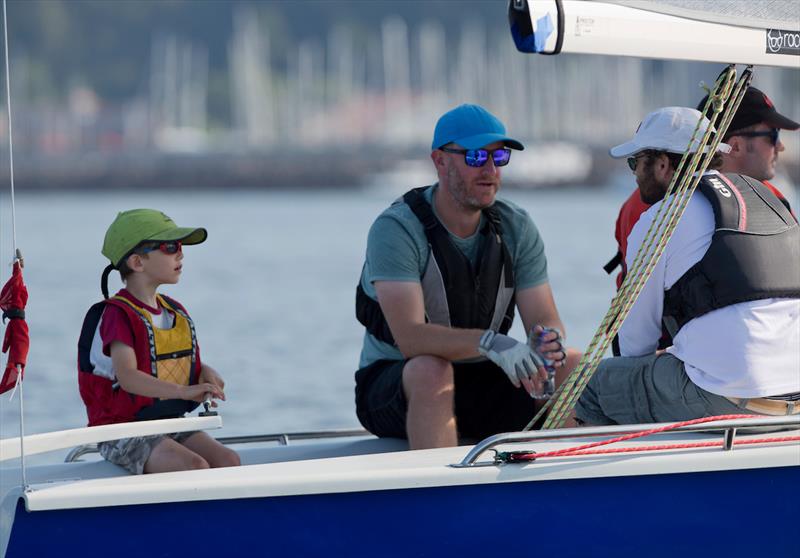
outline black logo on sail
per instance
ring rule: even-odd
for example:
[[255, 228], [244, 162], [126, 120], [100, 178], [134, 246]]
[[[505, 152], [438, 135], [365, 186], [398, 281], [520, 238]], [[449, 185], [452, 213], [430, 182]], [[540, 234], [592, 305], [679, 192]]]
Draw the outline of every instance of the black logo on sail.
[[766, 54], [775, 54], [800, 55], [800, 32], [796, 31], [792, 31], [775, 29], [768, 29], [766, 32]]

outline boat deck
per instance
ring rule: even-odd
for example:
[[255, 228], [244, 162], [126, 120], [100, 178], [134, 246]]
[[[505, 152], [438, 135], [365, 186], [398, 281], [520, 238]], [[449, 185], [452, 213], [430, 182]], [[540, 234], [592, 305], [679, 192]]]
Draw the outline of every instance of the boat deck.
[[[236, 468], [203, 470], [134, 476], [102, 459], [29, 468], [30, 491], [25, 495], [27, 510], [41, 510], [170, 502], [353, 492], [429, 487], [644, 475], [760, 468], [800, 466], [800, 443], [791, 443], [736, 446], [733, 451], [723, 451], [720, 447], [677, 449], [631, 453], [543, 458], [531, 463], [494, 465], [457, 468], [452, 466], [462, 461], [471, 447], [407, 451], [405, 440], [365, 438], [332, 440], [267, 447], [243, 447], [239, 449], [243, 465]], [[687, 433], [662, 434], [656, 438], [642, 438], [614, 444], [620, 448], [642, 448], [660, 444], [681, 444], [720, 440], [720, 433]], [[605, 438], [599, 437], [547, 440], [498, 445], [497, 449], [547, 451], [564, 449]], [[753, 437], [799, 436], [798, 430], [771, 434], [738, 435], [738, 441]], [[2, 478], [4, 485], [19, 479], [13, 470], [5, 469]], [[493, 453], [487, 452], [477, 460], [483, 465], [492, 460]]]

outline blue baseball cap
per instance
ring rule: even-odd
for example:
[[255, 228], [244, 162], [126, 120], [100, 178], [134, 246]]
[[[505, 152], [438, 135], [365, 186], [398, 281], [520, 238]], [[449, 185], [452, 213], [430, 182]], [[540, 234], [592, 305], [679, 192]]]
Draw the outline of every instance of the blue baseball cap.
[[506, 135], [506, 130], [502, 122], [481, 106], [472, 104], [463, 104], [449, 111], [440, 117], [436, 125], [431, 148], [436, 150], [450, 143], [456, 143], [467, 149], [478, 149], [495, 142], [502, 141], [508, 147], [518, 150], [523, 150], [524, 146], [518, 141]]

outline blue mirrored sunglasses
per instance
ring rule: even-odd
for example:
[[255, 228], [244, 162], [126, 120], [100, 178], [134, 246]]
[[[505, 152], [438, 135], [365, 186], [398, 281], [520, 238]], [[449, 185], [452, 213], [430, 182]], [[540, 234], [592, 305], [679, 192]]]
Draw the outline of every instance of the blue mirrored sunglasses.
[[742, 132], [731, 134], [731, 136], [756, 137], [768, 137], [770, 141], [773, 146], [777, 145], [779, 138], [779, 134], [780, 130], [777, 128], [771, 128], [770, 130], [762, 131]]
[[[488, 161], [490, 152], [485, 149], [460, 149], [441, 147], [440, 150], [448, 153], [463, 154], [465, 158], [465, 162], [468, 166], [475, 167], [483, 167]], [[511, 149], [507, 148], [502, 148], [491, 151], [491, 154], [494, 165], [498, 167], [507, 165], [510, 161]]]

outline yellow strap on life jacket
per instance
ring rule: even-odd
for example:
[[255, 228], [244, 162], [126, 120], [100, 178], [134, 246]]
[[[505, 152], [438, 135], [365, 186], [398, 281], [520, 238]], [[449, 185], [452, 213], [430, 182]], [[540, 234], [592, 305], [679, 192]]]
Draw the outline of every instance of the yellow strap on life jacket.
[[112, 298], [125, 303], [140, 316], [147, 330], [150, 348], [151, 374], [161, 380], [181, 385], [189, 385], [193, 366], [195, 361], [195, 352], [196, 342], [193, 328], [190, 319], [182, 312], [174, 308], [159, 295], [156, 295], [158, 305], [165, 311], [171, 311], [174, 316], [174, 324], [172, 328], [166, 329], [159, 328], [154, 325], [151, 313], [146, 309], [137, 305], [126, 298], [117, 295]]

